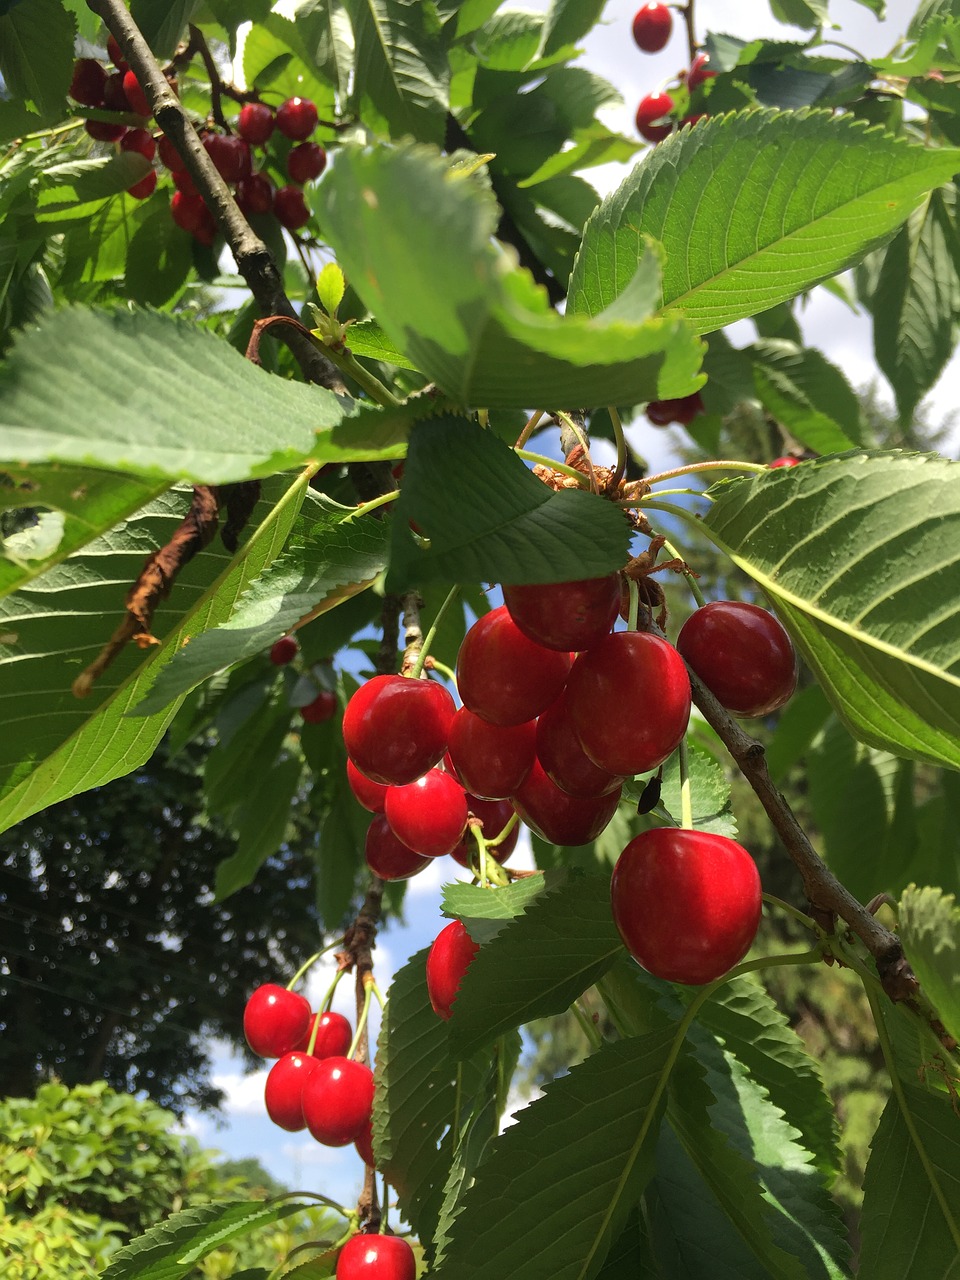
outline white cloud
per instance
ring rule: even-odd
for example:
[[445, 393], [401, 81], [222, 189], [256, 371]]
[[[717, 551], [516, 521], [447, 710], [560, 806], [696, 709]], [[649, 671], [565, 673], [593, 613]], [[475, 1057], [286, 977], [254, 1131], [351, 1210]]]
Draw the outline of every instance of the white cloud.
[[231, 1116], [264, 1116], [264, 1087], [269, 1068], [264, 1068], [245, 1075], [235, 1071], [224, 1072], [212, 1075], [213, 1084], [225, 1093], [224, 1111]]

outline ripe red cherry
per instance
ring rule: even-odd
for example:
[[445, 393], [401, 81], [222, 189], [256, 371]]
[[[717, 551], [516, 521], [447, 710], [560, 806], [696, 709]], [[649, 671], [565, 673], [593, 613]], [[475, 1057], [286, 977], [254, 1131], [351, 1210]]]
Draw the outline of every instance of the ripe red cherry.
[[255, 173], [242, 178], [236, 185], [236, 197], [238, 205], [245, 215], [262, 215], [272, 211], [274, 196], [274, 186], [264, 173]]
[[536, 721], [531, 720], [518, 725], [492, 725], [463, 706], [456, 712], [451, 725], [449, 741], [449, 756], [454, 770], [468, 791], [475, 795], [491, 799], [502, 799], [513, 795], [529, 772], [535, 755]]
[[276, 113], [276, 127], [286, 137], [295, 141], [302, 141], [308, 138], [316, 127], [318, 120], [317, 110], [312, 100], [294, 97], [281, 104]]
[[686, 829], [658, 828], [642, 833], [627, 844], [614, 869], [611, 888], [612, 916], [628, 950], [647, 971], [665, 980], [697, 985], [713, 981], [742, 959], [752, 943], [760, 920], [762, 891], [757, 867], [747, 851], [738, 843], [722, 835]]
[[152, 195], [157, 185], [157, 175], [155, 170], [151, 169], [143, 178], [127, 189], [127, 192], [136, 199], [145, 199]]
[[540, 716], [537, 723], [536, 754], [547, 776], [568, 795], [584, 797], [599, 796], [615, 790], [623, 781], [622, 777], [600, 768], [586, 755], [575, 730], [564, 693]]
[[274, 213], [279, 222], [288, 230], [295, 231], [306, 225], [310, 218], [310, 213], [301, 190], [293, 186], [282, 186], [274, 194], [273, 209]]
[[103, 91], [103, 105], [107, 110], [128, 112], [132, 109], [124, 89], [124, 73], [116, 71], [106, 76]]
[[668, 7], [661, 3], [646, 3], [638, 10], [633, 19], [632, 29], [635, 42], [642, 51], [649, 53], [656, 53], [663, 49], [668, 41], [672, 30], [672, 16]]
[[437, 857], [449, 854], [460, 841], [467, 820], [467, 803], [464, 789], [452, 775], [434, 767], [409, 785], [388, 787], [384, 812], [388, 823], [396, 836], [413, 851], [426, 857]]
[[799, 465], [799, 459], [789, 456], [781, 456], [771, 461], [768, 465], [770, 469], [785, 468], [791, 468]]
[[345, 1146], [354, 1142], [370, 1121], [374, 1096], [374, 1080], [372, 1072], [365, 1064], [340, 1056], [317, 1059], [317, 1066], [305, 1083], [302, 1096], [303, 1115], [311, 1134], [317, 1141], [330, 1146]]
[[317, 724], [324, 723], [333, 718], [337, 710], [338, 702], [336, 695], [328, 690], [320, 690], [316, 697], [308, 704], [300, 708], [300, 714], [306, 723]]
[[434, 1012], [447, 1021], [452, 1016], [452, 1006], [458, 992], [462, 979], [479, 948], [460, 920], [454, 920], [438, 934], [430, 948], [426, 963], [426, 980], [428, 993]]
[[661, 122], [673, 112], [674, 102], [671, 96], [664, 92], [658, 92], [644, 97], [639, 104], [636, 115], [636, 127], [641, 136], [648, 141], [656, 143], [667, 137], [672, 131], [672, 123], [668, 120]]
[[797, 680], [796, 654], [788, 633], [773, 614], [753, 604], [735, 601], [716, 601], [697, 609], [683, 626], [677, 640], [677, 650], [725, 708], [738, 716], [751, 717], [767, 715], [783, 706], [793, 694]]
[[587, 755], [596, 765], [616, 775], [631, 776], [657, 767], [676, 749], [686, 730], [691, 704], [690, 684], [682, 658], [668, 642], [652, 634], [640, 632], [615, 632], [576, 660], [568, 682], [568, 706], [575, 730]]
[[320, 176], [326, 167], [327, 157], [325, 149], [318, 143], [304, 142], [292, 148], [287, 157], [287, 172], [291, 180], [301, 185]]
[[460, 647], [457, 662], [457, 683], [463, 703], [475, 714], [491, 723], [501, 725], [517, 725], [533, 719], [553, 701], [563, 687], [571, 666], [571, 655], [546, 649], [525, 636], [512, 620], [506, 606], [501, 606], [483, 616], [468, 630]]
[[122, 139], [127, 130], [125, 125], [116, 125], [101, 121], [87, 120], [84, 125], [85, 130], [91, 138], [97, 141], [106, 142], [115, 142]]
[[217, 170], [226, 183], [231, 185], [250, 173], [250, 157], [249, 146], [243, 139], [214, 133], [206, 133], [202, 139], [203, 145]]
[[311, 1012], [309, 1003], [303, 995], [274, 984], [265, 984], [255, 990], [246, 1004], [243, 1020], [244, 1033], [251, 1050], [260, 1056], [278, 1058], [294, 1049], [299, 1043], [309, 1023]]
[[689, 396], [652, 402], [647, 405], [646, 413], [650, 421], [657, 426], [664, 426], [674, 423], [687, 426], [698, 414], [704, 413], [704, 407], [700, 393], [696, 392]]
[[360, 1133], [354, 1143], [356, 1150], [366, 1165], [372, 1168], [376, 1167], [376, 1158], [373, 1149], [372, 1120]]
[[[487, 841], [496, 839], [504, 829], [515, 812], [512, 804], [507, 800], [487, 800], [467, 794], [468, 811], [480, 820], [482, 834]], [[461, 840], [452, 852], [452, 857], [462, 866], [469, 868], [477, 850], [476, 842], [468, 827]], [[519, 835], [519, 824], [515, 824], [503, 841], [487, 852], [499, 863], [504, 863], [516, 847]]]
[[156, 144], [151, 134], [145, 129], [128, 129], [121, 140], [120, 149], [124, 151], [134, 152], [140, 154], [148, 161], [152, 161], [156, 152]]
[[123, 76], [123, 90], [130, 108], [136, 114], [146, 117], [152, 116], [152, 110], [145, 94], [133, 70], [127, 70]]
[[184, 171], [185, 167], [185, 162], [176, 149], [170, 138], [161, 133], [157, 141], [157, 146], [160, 160], [170, 172]]
[[127, 65], [123, 56], [122, 51], [118, 43], [113, 35], [109, 35], [107, 41], [106, 45], [108, 56], [115, 67], [126, 69]]
[[267, 1114], [276, 1125], [290, 1132], [302, 1131], [306, 1126], [302, 1108], [302, 1093], [304, 1085], [318, 1066], [318, 1059], [299, 1051], [291, 1051], [280, 1058], [269, 1071], [265, 1084], [264, 1098]]
[[247, 142], [256, 145], [264, 144], [273, 133], [275, 126], [275, 119], [273, 111], [267, 104], [259, 103], [246, 103], [241, 109], [238, 119], [237, 127], [240, 134]]
[[73, 74], [68, 95], [75, 101], [85, 106], [96, 107], [102, 106], [107, 73], [100, 63], [94, 59], [79, 59], [74, 63]]
[[421, 871], [430, 863], [431, 859], [415, 852], [402, 843], [394, 833], [384, 815], [376, 815], [370, 825], [365, 840], [365, 856], [369, 869], [383, 880], [391, 881], [409, 878]]
[[577, 797], [566, 794], [548, 777], [539, 761], [535, 761], [533, 768], [513, 800], [515, 809], [523, 820], [546, 840], [559, 845], [577, 846], [588, 843], [597, 837], [610, 821], [619, 803], [621, 788], [619, 784], [613, 791], [601, 796]]
[[387, 787], [368, 778], [358, 770], [352, 761], [348, 759], [346, 765], [346, 773], [349, 786], [355, 797], [362, 807], [373, 813], [384, 813]]
[[173, 182], [177, 190], [185, 194], [195, 197], [199, 197], [199, 192], [190, 174], [184, 167], [180, 169], [172, 171]]
[[407, 678], [396, 675], [381, 675], [369, 680], [354, 693], [347, 705], [343, 720], [343, 735], [347, 753], [359, 770], [374, 781], [399, 786], [415, 781], [441, 760], [447, 748], [450, 727], [455, 711], [453, 699], [444, 686], [433, 681]]
[[314, 1027], [317, 1026], [317, 1038], [311, 1056], [316, 1059], [334, 1056], [346, 1056], [352, 1042], [352, 1029], [347, 1019], [340, 1014], [332, 1011], [327, 1011], [313, 1016], [301, 1041], [297, 1046], [297, 1052], [307, 1053]]
[[269, 652], [269, 658], [271, 663], [278, 666], [288, 665], [299, 653], [299, 645], [294, 635], [284, 635], [273, 644]]
[[416, 1273], [415, 1255], [406, 1240], [396, 1236], [363, 1234], [352, 1237], [343, 1248], [338, 1258], [335, 1276], [337, 1280], [414, 1280]]
[[504, 585], [503, 590], [504, 602], [514, 622], [527, 637], [546, 648], [564, 652], [585, 650], [609, 633], [617, 616], [620, 594], [619, 574], [614, 573], [604, 577], [549, 585]]
[[709, 54], [704, 51], [697, 53], [687, 74], [686, 80], [687, 88], [691, 92], [711, 78], [715, 78], [717, 73], [708, 69], [709, 59]]

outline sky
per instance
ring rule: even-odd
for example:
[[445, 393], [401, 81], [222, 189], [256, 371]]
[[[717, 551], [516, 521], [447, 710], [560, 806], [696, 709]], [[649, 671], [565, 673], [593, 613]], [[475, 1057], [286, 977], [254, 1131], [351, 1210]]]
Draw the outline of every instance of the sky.
[[[203, 1143], [233, 1157], [256, 1155], [269, 1172], [292, 1188], [321, 1190], [346, 1204], [354, 1202], [362, 1181], [362, 1166], [352, 1147], [336, 1150], [320, 1146], [307, 1134], [287, 1134], [273, 1126], [264, 1113], [262, 1098], [266, 1069], [244, 1076], [242, 1064], [220, 1043], [215, 1052], [214, 1082], [227, 1093], [227, 1104], [219, 1123], [211, 1117], [189, 1116], [185, 1127]], [[608, 78], [623, 94], [624, 104], [604, 114], [608, 124], [634, 137], [633, 116], [640, 98], [676, 73], [686, 60], [685, 34], [679, 21], [665, 50], [655, 56], [641, 53], [631, 41], [630, 24], [637, 3], [609, 0], [603, 22], [587, 39], [581, 64]], [[448, 858], [442, 858], [409, 882], [403, 919], [391, 924], [379, 939], [375, 956], [377, 980], [385, 991], [393, 973], [412, 954], [428, 944], [444, 924], [439, 908], [441, 886], [460, 869]], [[880, 376], [872, 358], [872, 341], [868, 319], [856, 315], [822, 289], [816, 289], [800, 318], [807, 342], [823, 349], [857, 388]], [[888, 0], [886, 22], [879, 22], [869, 9], [853, 0], [832, 0], [831, 14], [838, 28], [832, 35], [869, 56], [888, 52], [917, 6], [904, 0]], [[765, 4], [738, 0], [698, 0], [698, 29], [752, 37], [800, 38], [804, 33], [775, 22]], [[934, 421], [954, 408], [960, 363], [955, 357], [929, 398]], [[646, 431], [641, 449], [653, 467], [670, 460], [668, 433]], [[312, 970], [305, 992], [316, 1004], [329, 985], [332, 969], [327, 963]], [[625, 175], [610, 168], [590, 171], [589, 178], [604, 195]], [[353, 1019], [353, 998], [351, 981], [342, 981], [333, 1007]], [[732, 331], [734, 342], [750, 342], [755, 332], [747, 321]], [[511, 866], [531, 866], [529, 846], [512, 857]], [[517, 7], [545, 10], [548, 0], [527, 0]]]

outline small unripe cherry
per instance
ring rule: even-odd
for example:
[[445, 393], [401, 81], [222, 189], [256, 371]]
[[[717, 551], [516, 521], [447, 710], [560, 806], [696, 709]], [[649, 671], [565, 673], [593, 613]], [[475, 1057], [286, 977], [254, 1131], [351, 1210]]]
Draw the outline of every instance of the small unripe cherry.
[[672, 30], [672, 15], [667, 5], [660, 3], [646, 3], [635, 14], [632, 24], [633, 37], [640, 50], [647, 53], [656, 53], [663, 49], [669, 40]]
[[133, 152], [142, 155], [147, 161], [152, 161], [156, 152], [156, 144], [152, 136], [147, 130], [133, 128], [127, 130], [120, 143], [121, 151]]
[[237, 126], [240, 135], [248, 142], [255, 145], [260, 145], [266, 142], [271, 136], [275, 127], [275, 119], [273, 111], [266, 103], [246, 103], [240, 110]]
[[155, 170], [151, 169], [144, 177], [127, 189], [128, 194], [139, 200], [148, 198], [155, 191], [157, 183], [157, 175]]
[[299, 653], [299, 644], [293, 635], [289, 634], [283, 636], [274, 643], [269, 652], [269, 658], [271, 663], [278, 666], [288, 665]]
[[283, 227], [290, 231], [298, 230], [307, 224], [310, 219], [310, 212], [307, 206], [302, 192], [299, 188], [287, 185], [279, 188], [274, 195], [273, 206], [274, 214]]
[[317, 110], [312, 100], [294, 97], [281, 104], [276, 113], [276, 127], [286, 137], [295, 141], [305, 141], [314, 130], [318, 122]]
[[72, 80], [68, 91], [71, 98], [80, 104], [92, 107], [102, 106], [104, 95], [104, 89], [107, 78], [107, 73], [100, 63], [94, 59], [78, 59], [74, 64]]
[[644, 139], [655, 143], [664, 140], [672, 131], [672, 122], [668, 119], [675, 105], [672, 97], [663, 91], [644, 96], [638, 107], [635, 120], [637, 130]]
[[326, 150], [318, 143], [304, 142], [292, 148], [287, 157], [287, 171], [291, 180], [301, 185], [319, 177], [324, 171], [327, 161]]
[[456, 998], [462, 979], [479, 948], [460, 920], [453, 920], [438, 934], [430, 948], [426, 963], [426, 983], [431, 1004], [436, 1014], [447, 1021], [452, 1015], [452, 1006]]
[[152, 116], [152, 110], [146, 95], [135, 74], [132, 70], [127, 70], [123, 76], [123, 90], [130, 108], [136, 114], [146, 117]]

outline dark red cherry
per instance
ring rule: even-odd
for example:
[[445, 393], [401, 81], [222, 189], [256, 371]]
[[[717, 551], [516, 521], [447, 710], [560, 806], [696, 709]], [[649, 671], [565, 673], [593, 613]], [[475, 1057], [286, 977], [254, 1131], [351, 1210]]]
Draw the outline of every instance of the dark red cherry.
[[[487, 800], [467, 794], [468, 812], [480, 820], [482, 834], [487, 841], [496, 839], [516, 812], [509, 800]], [[461, 840], [452, 852], [452, 857], [462, 866], [469, 868], [476, 861], [477, 844], [468, 826]], [[501, 843], [487, 851], [499, 863], [505, 863], [517, 845], [519, 834], [519, 824], [515, 823], [508, 834]]]
[[376, 1168], [376, 1159], [373, 1147], [372, 1120], [361, 1132], [356, 1139], [354, 1145], [364, 1164], [372, 1168]]
[[269, 652], [269, 658], [271, 663], [278, 666], [288, 665], [299, 653], [299, 645], [294, 635], [287, 634], [283, 636], [274, 643]]
[[617, 616], [620, 594], [620, 576], [615, 573], [605, 577], [546, 585], [504, 585], [503, 590], [504, 602], [514, 622], [527, 637], [546, 648], [565, 652], [585, 650], [609, 633]]
[[316, 1069], [318, 1059], [296, 1050], [283, 1055], [270, 1069], [265, 1084], [264, 1098], [267, 1114], [276, 1125], [290, 1132], [302, 1131], [306, 1126], [302, 1108], [302, 1093], [304, 1085]]
[[157, 175], [155, 170], [151, 169], [144, 177], [127, 189], [127, 192], [136, 199], [145, 199], [152, 195], [157, 186]]
[[119, 45], [112, 33], [108, 37], [106, 46], [108, 57], [115, 67], [121, 68], [125, 71], [128, 68]]
[[184, 167], [180, 169], [172, 171], [173, 182], [176, 188], [184, 194], [199, 198], [200, 194], [190, 174]]
[[133, 110], [128, 99], [124, 87], [124, 73], [116, 71], [107, 75], [103, 90], [103, 105], [107, 110], [127, 112]]
[[388, 786], [369, 779], [356, 768], [352, 761], [348, 759], [346, 763], [346, 772], [348, 784], [355, 797], [362, 807], [373, 813], [383, 813]]
[[586, 754], [577, 735], [569, 712], [566, 693], [562, 693], [558, 699], [540, 716], [537, 725], [536, 754], [547, 776], [568, 795], [584, 797], [599, 796], [614, 791], [624, 779], [598, 767]]
[[267, 104], [259, 103], [246, 103], [240, 110], [237, 126], [239, 134], [249, 143], [255, 145], [260, 145], [266, 142], [271, 136], [275, 127], [275, 119], [273, 111]]
[[687, 426], [699, 414], [704, 413], [704, 406], [699, 391], [685, 397], [651, 402], [647, 405], [646, 413], [650, 421], [656, 426], [664, 426], [674, 423]]
[[611, 820], [619, 802], [621, 790], [619, 784], [613, 791], [601, 796], [587, 797], [575, 797], [564, 792], [548, 777], [539, 761], [535, 761], [533, 768], [513, 800], [514, 806], [523, 821], [545, 839], [555, 844], [576, 846], [586, 844], [595, 839]]
[[296, 1047], [299, 1052], [307, 1053], [314, 1027], [317, 1027], [317, 1036], [311, 1056], [318, 1059], [333, 1056], [346, 1056], [352, 1043], [352, 1029], [347, 1019], [340, 1014], [332, 1011], [327, 1011], [313, 1016], [301, 1041]]
[[463, 834], [467, 816], [467, 802], [464, 789], [452, 775], [434, 767], [412, 783], [388, 788], [385, 803], [385, 817], [395, 835], [413, 851], [426, 857], [438, 857], [451, 853]]
[[291, 149], [287, 157], [287, 172], [292, 181], [301, 185], [319, 177], [326, 167], [327, 157], [325, 149], [319, 143], [303, 142]]
[[310, 213], [301, 190], [293, 186], [284, 186], [277, 189], [274, 196], [273, 207], [274, 214], [283, 227], [291, 231], [298, 230], [309, 222]]
[[709, 54], [704, 51], [697, 53], [686, 76], [687, 89], [691, 92], [711, 78], [715, 78], [717, 73], [709, 68]]
[[97, 60], [84, 58], [74, 62], [73, 74], [68, 95], [79, 104], [97, 108], [103, 104], [105, 83], [107, 78], [107, 72]]
[[451, 1017], [453, 1004], [464, 976], [479, 947], [460, 920], [454, 920], [438, 934], [430, 948], [426, 963], [426, 979], [428, 995], [435, 1014], [446, 1020]]
[[403, 844], [393, 832], [384, 815], [376, 815], [368, 828], [365, 843], [365, 856], [367, 864], [371, 871], [382, 879], [389, 881], [409, 878], [421, 871], [430, 863], [431, 859], [416, 853]]
[[518, 725], [492, 725], [464, 706], [456, 712], [451, 725], [449, 741], [449, 756], [455, 772], [470, 793], [490, 799], [502, 799], [513, 795], [529, 772], [535, 755], [536, 721], [531, 720]]
[[457, 661], [457, 683], [463, 703], [475, 714], [493, 724], [517, 725], [533, 719], [554, 700], [562, 688], [570, 670], [572, 655], [547, 649], [529, 639], [516, 625], [505, 606], [500, 606], [480, 618], [467, 632], [461, 645]]
[[300, 708], [300, 714], [307, 723], [316, 724], [325, 723], [334, 717], [338, 708], [338, 699], [334, 693], [325, 689], [319, 691], [316, 697], [308, 704]]
[[132, 128], [127, 130], [122, 139], [120, 145], [120, 150], [141, 154], [147, 161], [152, 161], [156, 152], [156, 144], [153, 137], [147, 130]]
[[316, 127], [318, 120], [317, 109], [312, 101], [298, 97], [294, 97], [281, 104], [276, 113], [276, 127], [286, 137], [295, 141], [302, 141], [308, 138]]
[[347, 753], [359, 770], [369, 778], [385, 784], [401, 786], [414, 781], [440, 762], [447, 748], [450, 726], [456, 709], [452, 697], [445, 687], [433, 681], [407, 678], [396, 675], [381, 675], [369, 680], [354, 693], [347, 705], [343, 720], [343, 736]]
[[273, 206], [274, 188], [268, 177], [261, 172], [241, 178], [236, 187], [236, 197], [238, 205], [245, 215], [262, 215], [270, 212]]
[[317, 1141], [330, 1146], [345, 1146], [354, 1142], [370, 1121], [374, 1096], [374, 1080], [372, 1071], [365, 1064], [339, 1056], [315, 1060], [318, 1064], [305, 1083], [302, 1095], [303, 1116], [312, 1135]]
[[660, 3], [646, 3], [635, 14], [632, 25], [633, 37], [638, 47], [644, 52], [655, 53], [663, 49], [669, 40], [672, 29], [672, 15], [667, 5]]
[[127, 70], [123, 75], [123, 91], [130, 108], [134, 113], [146, 117], [151, 117], [152, 111], [149, 102], [133, 70]]
[[411, 1246], [401, 1237], [379, 1234], [354, 1235], [342, 1249], [338, 1258], [335, 1276], [337, 1280], [416, 1280], [416, 1260]]
[[738, 716], [754, 717], [767, 715], [783, 706], [795, 691], [797, 679], [796, 655], [789, 635], [774, 614], [753, 604], [735, 601], [716, 601], [697, 609], [683, 626], [677, 640], [677, 650], [723, 706]]
[[185, 162], [169, 137], [161, 133], [157, 141], [157, 147], [160, 160], [170, 172], [184, 171], [185, 167]]
[[243, 1020], [244, 1033], [251, 1050], [260, 1056], [278, 1058], [294, 1049], [299, 1043], [309, 1023], [311, 1012], [309, 1003], [303, 995], [274, 984], [265, 984], [254, 991], [246, 1004]]
[[656, 143], [667, 137], [672, 131], [672, 122], [668, 119], [675, 106], [671, 96], [663, 91], [644, 96], [638, 107], [635, 120], [637, 129], [641, 136], [648, 141]]
[[106, 142], [115, 142], [121, 140], [127, 131], [126, 126], [119, 124], [113, 124], [102, 121], [87, 120], [84, 125], [85, 130], [91, 138], [97, 141]]
[[249, 145], [241, 138], [208, 132], [202, 139], [203, 145], [217, 170], [226, 183], [233, 184], [250, 173], [250, 158]]

